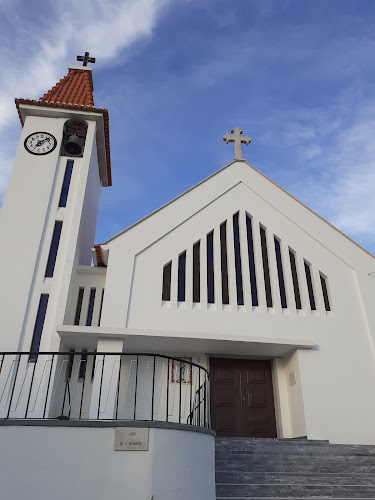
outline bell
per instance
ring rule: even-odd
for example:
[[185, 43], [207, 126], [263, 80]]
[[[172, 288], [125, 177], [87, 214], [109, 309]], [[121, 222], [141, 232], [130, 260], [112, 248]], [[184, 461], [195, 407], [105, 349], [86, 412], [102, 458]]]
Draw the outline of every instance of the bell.
[[77, 156], [81, 154], [82, 150], [81, 146], [79, 143], [79, 138], [75, 133], [68, 138], [68, 140], [64, 146], [65, 151], [70, 155], [73, 156]]

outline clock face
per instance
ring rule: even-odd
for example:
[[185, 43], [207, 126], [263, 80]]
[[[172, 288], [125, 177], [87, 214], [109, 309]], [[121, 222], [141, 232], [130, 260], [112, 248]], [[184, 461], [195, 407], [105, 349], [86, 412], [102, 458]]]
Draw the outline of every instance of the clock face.
[[45, 132], [34, 132], [27, 137], [24, 142], [24, 146], [27, 151], [32, 154], [37, 155], [45, 155], [51, 152], [56, 148], [57, 142], [56, 138], [52, 134]]

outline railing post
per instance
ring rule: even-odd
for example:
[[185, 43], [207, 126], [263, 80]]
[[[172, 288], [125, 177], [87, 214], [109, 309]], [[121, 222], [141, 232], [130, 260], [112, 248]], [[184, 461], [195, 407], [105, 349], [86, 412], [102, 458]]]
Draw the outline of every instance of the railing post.
[[[112, 420], [116, 418], [116, 413], [120, 373], [119, 366], [121, 362], [121, 355], [123, 348], [123, 339], [99, 339], [97, 346], [97, 353], [95, 361], [95, 367], [89, 414], [89, 419], [98, 420]], [[116, 353], [120, 354], [110, 354], [108, 355], [100, 354], [105, 352]]]

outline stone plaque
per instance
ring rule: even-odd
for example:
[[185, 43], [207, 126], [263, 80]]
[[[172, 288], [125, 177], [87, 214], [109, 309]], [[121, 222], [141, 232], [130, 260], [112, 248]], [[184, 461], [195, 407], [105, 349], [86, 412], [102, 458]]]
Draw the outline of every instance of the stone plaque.
[[149, 432], [149, 428], [137, 428], [121, 427], [115, 429], [114, 451], [148, 451]]

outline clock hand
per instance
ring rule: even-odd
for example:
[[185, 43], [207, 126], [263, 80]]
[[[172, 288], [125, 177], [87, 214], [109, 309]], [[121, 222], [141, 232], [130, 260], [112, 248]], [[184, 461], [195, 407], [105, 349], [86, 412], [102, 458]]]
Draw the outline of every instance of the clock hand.
[[39, 147], [47, 141], [50, 142], [50, 138], [46, 138], [43, 140], [39, 140], [35, 145], [33, 149], [34, 151], [36, 147]]

